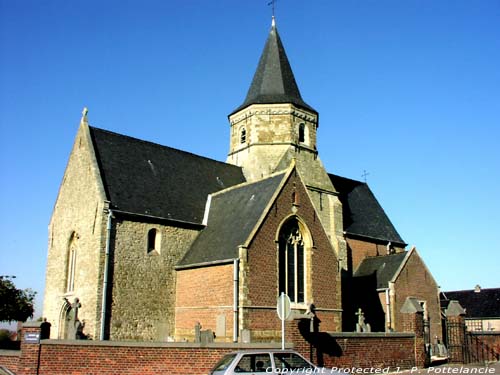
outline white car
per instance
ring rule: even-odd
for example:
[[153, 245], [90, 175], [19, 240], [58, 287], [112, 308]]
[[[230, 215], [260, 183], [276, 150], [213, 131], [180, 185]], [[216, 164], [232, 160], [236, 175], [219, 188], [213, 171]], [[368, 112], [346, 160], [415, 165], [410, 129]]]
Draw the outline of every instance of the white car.
[[295, 351], [287, 350], [254, 350], [250, 351], [240, 351], [231, 353], [226, 355], [214, 366], [209, 375], [225, 375], [265, 373], [276, 374], [340, 374], [340, 372], [330, 369], [317, 367], [304, 358]]

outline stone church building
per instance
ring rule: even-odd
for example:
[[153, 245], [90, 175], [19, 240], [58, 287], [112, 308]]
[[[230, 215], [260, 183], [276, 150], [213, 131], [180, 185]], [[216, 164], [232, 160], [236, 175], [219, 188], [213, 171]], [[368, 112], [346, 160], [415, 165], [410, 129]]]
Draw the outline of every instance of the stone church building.
[[74, 334], [73, 322], [77, 317], [84, 335], [95, 340], [194, 340], [196, 324], [213, 331], [217, 341], [242, 341], [242, 336], [253, 341], [277, 341], [280, 336], [280, 322], [276, 313], [276, 300], [282, 291], [289, 296], [294, 314], [300, 315], [313, 310], [320, 321], [320, 331], [355, 331], [359, 308], [374, 331], [401, 331], [401, 309], [409, 297], [423, 311], [432, 337], [441, 336], [438, 286], [414, 247], [410, 252], [367, 184], [329, 173], [320, 160], [317, 144], [319, 133], [318, 112], [303, 100], [274, 21], [245, 100], [228, 116], [230, 129], [229, 152], [225, 163], [168, 147], [89, 126], [86, 111], [82, 118], [50, 221], [44, 315], [52, 325], [51, 338], [71, 338]]

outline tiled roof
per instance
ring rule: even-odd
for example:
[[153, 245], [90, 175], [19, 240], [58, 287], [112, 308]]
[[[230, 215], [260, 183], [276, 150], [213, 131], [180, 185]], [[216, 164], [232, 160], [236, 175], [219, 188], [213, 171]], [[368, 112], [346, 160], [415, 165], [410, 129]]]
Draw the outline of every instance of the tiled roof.
[[306, 103], [302, 98], [297, 84], [284, 48], [276, 28], [273, 24], [260, 59], [250, 87], [244, 103], [232, 112], [232, 114], [252, 104], [261, 104], [290, 103], [308, 110], [317, 113], [313, 108]]
[[89, 127], [106, 194], [111, 203], [111, 208], [131, 213], [175, 220], [198, 224], [202, 222], [208, 194], [245, 182], [241, 168], [171, 148], [133, 138], [93, 127]]
[[500, 318], [500, 288], [478, 288], [475, 290], [466, 290], [441, 292], [441, 303], [442, 307], [446, 307], [448, 302], [451, 300], [455, 300], [459, 302], [461, 306], [465, 309], [467, 318]]
[[377, 289], [382, 288], [387, 288], [389, 282], [393, 279], [408, 253], [407, 251], [388, 255], [369, 257], [365, 258], [358, 267], [354, 274], [354, 278], [375, 278]]
[[394, 243], [405, 245], [403, 240], [391, 222], [367, 184], [362, 182], [331, 174], [328, 174], [335, 188], [339, 193], [339, 198], [343, 206], [343, 215], [344, 231], [350, 234], [367, 237], [384, 241], [390, 241]]
[[238, 257], [238, 247], [246, 242], [283, 179], [286, 174], [282, 173], [254, 183], [245, 184], [214, 195], [211, 200], [207, 226], [196, 239], [190, 250], [179, 263], [178, 267], [183, 267], [233, 259]]

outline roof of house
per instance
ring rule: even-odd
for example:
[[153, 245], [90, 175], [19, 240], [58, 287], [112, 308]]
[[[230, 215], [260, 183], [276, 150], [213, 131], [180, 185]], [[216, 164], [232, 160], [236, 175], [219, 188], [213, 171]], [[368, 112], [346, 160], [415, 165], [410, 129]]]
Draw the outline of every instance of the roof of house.
[[393, 280], [409, 252], [404, 251], [404, 252], [380, 256], [368, 257], [364, 259], [358, 267], [354, 274], [354, 278], [361, 278], [372, 277], [376, 279], [376, 288], [379, 289], [388, 287], [389, 281]]
[[287, 56], [276, 27], [273, 23], [250, 87], [245, 100], [242, 105], [233, 111], [232, 114], [252, 104], [263, 104], [290, 103], [316, 113], [318, 112], [302, 100], [302, 98]]
[[343, 215], [344, 231], [351, 234], [367, 237], [384, 241], [389, 241], [399, 244], [406, 245], [404, 241], [398, 233], [380, 204], [366, 183], [350, 179], [332, 174], [328, 174], [335, 188], [339, 193], [339, 198], [343, 206]]
[[469, 290], [451, 291], [441, 292], [441, 306], [446, 308], [449, 301], [454, 300], [458, 301], [463, 308], [465, 309], [467, 318], [500, 318], [500, 288], [487, 288], [483, 289], [479, 287], [475, 288], [477, 289]]
[[207, 226], [201, 232], [183, 259], [179, 262], [178, 267], [184, 267], [230, 260], [238, 257], [238, 246], [245, 244], [284, 178], [285, 173], [281, 173], [257, 182], [240, 185], [215, 194], [211, 199]]
[[208, 194], [245, 182], [241, 168], [179, 150], [92, 127], [89, 127], [106, 194], [111, 203], [111, 208], [127, 212], [199, 224], [202, 223]]

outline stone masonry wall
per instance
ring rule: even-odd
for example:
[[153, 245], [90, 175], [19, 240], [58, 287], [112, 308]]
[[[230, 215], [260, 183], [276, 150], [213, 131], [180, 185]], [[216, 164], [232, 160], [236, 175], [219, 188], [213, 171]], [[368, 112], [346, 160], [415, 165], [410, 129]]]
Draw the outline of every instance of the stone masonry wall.
[[[175, 326], [175, 300], [176, 280], [174, 267], [184, 255], [197, 235], [197, 230], [157, 224], [137, 222], [118, 217], [114, 221], [114, 237], [113, 246], [114, 250], [110, 273], [112, 284], [112, 299], [110, 325], [110, 340], [149, 340], [166, 341], [169, 336], [174, 336]], [[148, 231], [153, 228], [157, 229], [161, 237], [161, 247], [159, 251], [153, 251], [149, 253], [147, 247]]]
[[[78, 296], [82, 305], [79, 311], [79, 318], [86, 321], [85, 332], [92, 338], [98, 338], [100, 305], [102, 285], [102, 265], [106, 232], [106, 211], [105, 195], [100, 180], [98, 167], [94, 157], [92, 145], [87, 124], [82, 124], [78, 131], [54, 208], [49, 227], [49, 234], [45, 292], [43, 314], [52, 324], [51, 336], [56, 339], [61, 333], [60, 321], [62, 308], [66, 299], [71, 302]], [[74, 291], [67, 291], [67, 282], [70, 239], [74, 237], [76, 252]]]

